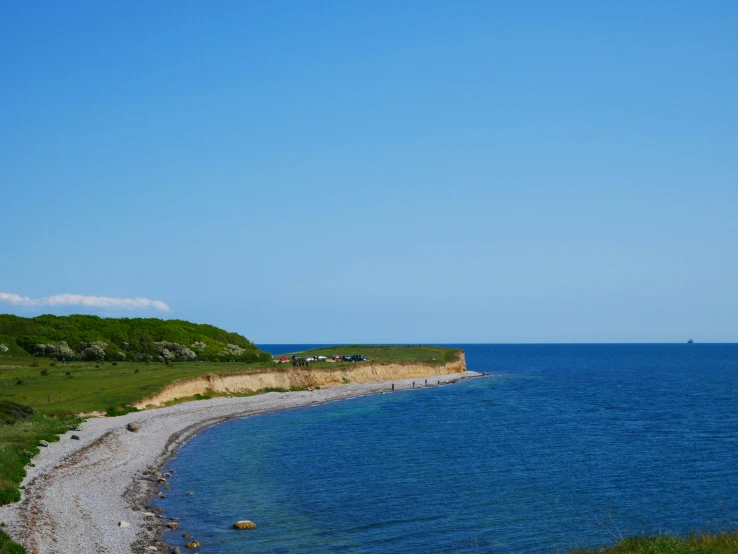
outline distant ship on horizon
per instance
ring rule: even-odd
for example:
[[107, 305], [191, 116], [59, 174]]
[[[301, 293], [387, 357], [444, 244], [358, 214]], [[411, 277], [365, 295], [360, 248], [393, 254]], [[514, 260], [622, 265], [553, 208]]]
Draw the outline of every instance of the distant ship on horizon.
[[686, 342], [689, 344], [693, 344], [694, 342], [691, 338]]

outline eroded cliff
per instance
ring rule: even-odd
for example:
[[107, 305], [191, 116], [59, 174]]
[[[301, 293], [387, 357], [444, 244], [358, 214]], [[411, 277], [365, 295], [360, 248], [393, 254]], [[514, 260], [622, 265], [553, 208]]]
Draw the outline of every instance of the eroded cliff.
[[384, 362], [380, 363], [365, 362], [337, 368], [325, 367], [299, 368], [283, 365], [259, 372], [224, 375], [218, 374], [211, 374], [170, 384], [157, 393], [134, 404], [137, 408], [157, 407], [175, 399], [191, 397], [197, 394], [205, 394], [211, 391], [218, 393], [240, 393], [271, 388], [289, 389], [295, 387], [327, 387], [338, 386], [348, 383], [362, 383], [415, 378], [423, 378], [452, 373], [460, 373], [466, 370], [465, 356], [461, 352], [457, 361], [451, 362], [441, 365]]

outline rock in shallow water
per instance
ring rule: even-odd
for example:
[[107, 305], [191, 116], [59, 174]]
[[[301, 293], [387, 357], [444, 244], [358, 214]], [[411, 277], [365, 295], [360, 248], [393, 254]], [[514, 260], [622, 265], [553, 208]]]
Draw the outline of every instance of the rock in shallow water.
[[257, 528], [257, 525], [253, 522], [249, 520], [242, 520], [235, 523], [231, 526], [235, 529], [253, 529]]
[[200, 547], [200, 543], [198, 541], [194, 540], [185, 545], [186, 548], [192, 548], [192, 549]]

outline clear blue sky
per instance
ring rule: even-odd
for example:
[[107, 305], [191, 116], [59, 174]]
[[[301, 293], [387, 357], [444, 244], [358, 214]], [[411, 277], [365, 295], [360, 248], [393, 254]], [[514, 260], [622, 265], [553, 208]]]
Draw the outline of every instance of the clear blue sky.
[[[32, 298], [27, 303], [0, 302], [0, 311], [23, 314], [84, 312], [111, 315], [174, 317], [216, 324], [260, 342], [527, 342], [738, 341], [738, 4], [734, 2], [384, 2], [1, 2], [0, 7], [0, 292]], [[172, 310], [43, 304], [41, 299], [62, 293], [162, 301]]]

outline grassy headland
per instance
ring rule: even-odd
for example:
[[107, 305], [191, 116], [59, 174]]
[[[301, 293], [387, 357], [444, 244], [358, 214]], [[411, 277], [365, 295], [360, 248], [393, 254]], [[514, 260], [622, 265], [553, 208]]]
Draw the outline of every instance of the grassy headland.
[[[209, 374], [257, 373], [267, 370], [290, 370], [292, 364], [275, 364], [272, 360], [248, 363], [236, 362], [128, 362], [87, 362], [81, 361], [61, 362], [46, 358], [20, 359], [7, 355], [0, 355], [0, 400], [11, 400], [32, 406], [37, 412], [49, 414], [105, 411], [134, 403], [155, 393], [168, 384]], [[301, 357], [361, 354], [371, 362], [421, 363], [439, 365], [458, 360], [460, 350], [439, 347], [373, 346], [355, 346], [325, 348], [298, 353]], [[350, 366], [355, 362], [326, 362], [311, 362], [310, 369], [332, 368]]]
[[[461, 350], [447, 347], [410, 345], [411, 346], [398, 346], [394, 345], [382, 346], [360, 345], [341, 345], [321, 348], [292, 353], [288, 355], [296, 354], [304, 358], [318, 356], [325, 356], [329, 358], [335, 355], [352, 355], [357, 354], [366, 357], [368, 361], [377, 362], [422, 363], [433, 365], [441, 365], [458, 360]], [[315, 367], [325, 367], [334, 362], [318, 362]], [[334, 363], [344, 366], [348, 363], [339, 361]]]
[[[157, 392], [171, 383], [210, 374], [235, 374], [292, 369], [291, 364], [275, 364], [270, 354], [262, 351], [244, 337], [209, 325], [199, 325], [177, 320], [100, 318], [93, 316], [42, 316], [32, 319], [0, 314], [0, 505], [17, 500], [20, 494], [18, 487], [33, 456], [38, 453], [40, 440], [53, 441], [71, 425], [79, 421], [76, 414], [87, 412], [102, 412], [111, 415], [125, 413], [132, 404]], [[314, 350], [299, 354], [304, 357], [360, 354], [375, 362], [411, 362], [438, 365], [458, 360], [460, 350], [437, 347], [352, 345]], [[309, 369], [347, 366], [354, 362], [314, 362]]]

